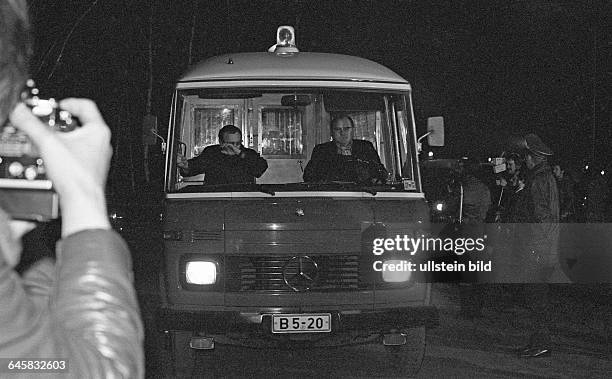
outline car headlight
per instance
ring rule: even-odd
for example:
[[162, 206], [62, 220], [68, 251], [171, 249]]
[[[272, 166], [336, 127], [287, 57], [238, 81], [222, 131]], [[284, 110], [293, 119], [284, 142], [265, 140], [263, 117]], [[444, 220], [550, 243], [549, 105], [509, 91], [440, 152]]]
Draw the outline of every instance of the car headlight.
[[384, 282], [399, 283], [408, 281], [410, 279], [413, 267], [411, 264], [415, 265], [409, 261], [403, 260], [385, 260], [383, 263], [382, 278]]
[[436, 202], [438, 203], [435, 203], [435, 210], [439, 212], [442, 212], [444, 209], [444, 203], [440, 202]]
[[215, 262], [209, 261], [199, 261], [188, 261], [186, 264], [185, 277], [186, 275], [186, 283], [190, 284], [203, 285], [208, 285], [216, 283], [217, 277], [217, 266]]

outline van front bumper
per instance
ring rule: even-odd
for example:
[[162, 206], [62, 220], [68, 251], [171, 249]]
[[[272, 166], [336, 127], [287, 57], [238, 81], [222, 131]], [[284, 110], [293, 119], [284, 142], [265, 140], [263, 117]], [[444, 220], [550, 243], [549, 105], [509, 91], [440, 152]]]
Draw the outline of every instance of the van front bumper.
[[[212, 333], [259, 332], [270, 333], [272, 314], [297, 313], [294, 309], [255, 312], [227, 311], [197, 311], [163, 307], [158, 310], [158, 325], [167, 330], [191, 330]], [[398, 328], [407, 328], [419, 326], [433, 327], [438, 325], [439, 317], [438, 310], [432, 305], [419, 305], [408, 307], [374, 310], [333, 311], [327, 310], [321, 310], [317, 312], [303, 312], [307, 313], [332, 313], [332, 331], [361, 331], [370, 330], [377, 331]]]

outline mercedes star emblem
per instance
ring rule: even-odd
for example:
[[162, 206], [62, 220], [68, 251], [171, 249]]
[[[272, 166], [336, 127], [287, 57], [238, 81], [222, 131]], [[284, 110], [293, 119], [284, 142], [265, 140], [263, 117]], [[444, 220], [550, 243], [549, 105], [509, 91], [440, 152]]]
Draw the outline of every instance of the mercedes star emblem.
[[308, 256], [294, 256], [286, 262], [283, 268], [283, 278], [285, 283], [296, 292], [301, 292], [309, 290], [314, 284], [318, 278], [319, 272], [318, 266], [314, 260]]

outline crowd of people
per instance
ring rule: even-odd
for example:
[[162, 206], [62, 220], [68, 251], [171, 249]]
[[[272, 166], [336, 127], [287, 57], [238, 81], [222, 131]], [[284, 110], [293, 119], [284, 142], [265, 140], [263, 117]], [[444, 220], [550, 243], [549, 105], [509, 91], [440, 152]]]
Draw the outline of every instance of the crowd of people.
[[[495, 182], [491, 179], [492, 173], [482, 174], [491, 166], [465, 160], [460, 174], [462, 235], [468, 235], [476, 230], [484, 230], [483, 234], [489, 234], [490, 257], [494, 260], [496, 269], [491, 274], [460, 278], [475, 284], [461, 286], [461, 315], [472, 319], [482, 317], [481, 311], [486, 298], [501, 288], [506, 292], [522, 294], [524, 304], [528, 304], [533, 327], [529, 343], [516, 351], [521, 357], [539, 357], [550, 355], [551, 337], [550, 329], [555, 317], [550, 308], [550, 284], [571, 283], [571, 265], [577, 261], [566, 258], [561, 242], [586, 229], [578, 229], [577, 224], [562, 226], [569, 222], [587, 226], [591, 223], [601, 223], [609, 221], [609, 185], [606, 180], [605, 168], [585, 165], [579, 175], [571, 175], [569, 169], [554, 158], [553, 151], [535, 134], [524, 136], [521, 148], [505, 157], [506, 170], [497, 175]], [[603, 280], [601, 276], [578, 279], [588, 281]], [[608, 267], [609, 263], [602, 261], [598, 264]], [[491, 285], [497, 283], [513, 283]]]
[[[559, 199], [559, 221], [563, 223], [584, 222], [590, 223], [599, 222], [609, 222], [612, 216], [610, 204], [610, 184], [604, 166], [598, 164], [584, 165], [579, 169], [569, 164], [563, 163], [557, 159], [552, 159], [551, 168], [556, 182]], [[519, 222], [531, 222], [528, 216], [531, 205], [529, 200], [522, 191], [528, 179], [528, 170], [523, 159], [520, 154], [512, 153], [506, 157], [506, 170], [498, 180], [498, 187], [492, 191], [496, 207], [491, 210], [491, 220], [514, 223]]]

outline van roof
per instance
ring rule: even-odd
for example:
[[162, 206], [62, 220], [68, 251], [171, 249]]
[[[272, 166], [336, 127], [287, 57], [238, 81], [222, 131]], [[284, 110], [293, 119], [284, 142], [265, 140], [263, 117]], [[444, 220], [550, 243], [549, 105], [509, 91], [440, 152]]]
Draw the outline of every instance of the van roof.
[[288, 56], [281, 56], [273, 53], [260, 52], [256, 53], [242, 53], [222, 55], [207, 59], [191, 67], [179, 82], [240, 80], [327, 80], [360, 82], [358, 81], [387, 83], [408, 84], [406, 80], [382, 65], [366, 59], [347, 55], [320, 53], [310, 53], [302, 52]]

